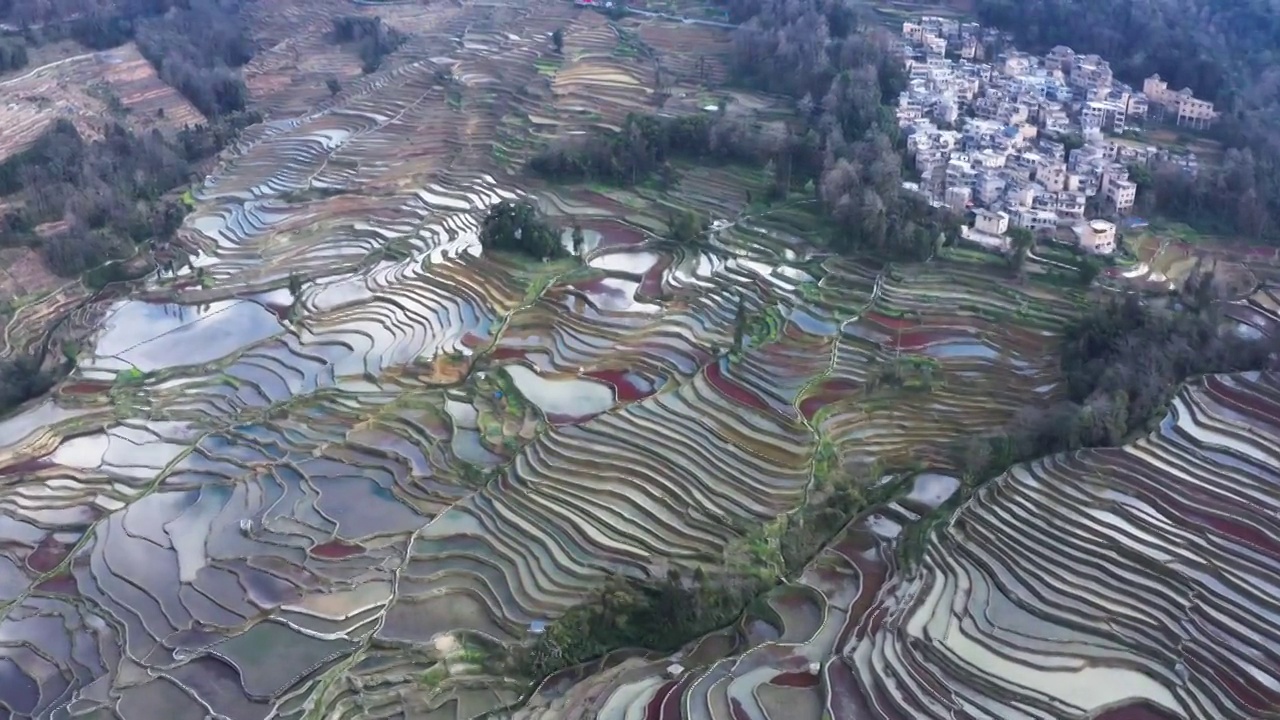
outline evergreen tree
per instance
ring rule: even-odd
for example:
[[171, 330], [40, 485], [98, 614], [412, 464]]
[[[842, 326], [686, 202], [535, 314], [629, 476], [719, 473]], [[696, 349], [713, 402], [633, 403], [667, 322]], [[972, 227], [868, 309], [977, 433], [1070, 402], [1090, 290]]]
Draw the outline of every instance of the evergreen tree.
[[739, 294], [737, 300], [737, 304], [734, 322], [733, 351], [737, 352], [741, 352], [743, 348], [744, 339], [747, 321], [743, 296]]
[[699, 236], [709, 229], [709, 223], [695, 212], [690, 210], [686, 210], [678, 213], [672, 213], [669, 219], [669, 238], [680, 244], [690, 244], [697, 240]]
[[1034, 243], [1034, 237], [1030, 230], [1023, 228], [1015, 228], [1009, 231], [1010, 245], [1010, 254], [1008, 258], [1011, 270], [1016, 274], [1020, 274], [1024, 268], [1026, 259]]

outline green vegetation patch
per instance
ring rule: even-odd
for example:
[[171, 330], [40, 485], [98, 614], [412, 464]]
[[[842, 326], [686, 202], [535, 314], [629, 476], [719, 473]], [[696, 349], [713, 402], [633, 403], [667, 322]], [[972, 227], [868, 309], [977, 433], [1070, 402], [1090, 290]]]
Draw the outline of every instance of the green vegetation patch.
[[723, 573], [713, 578], [700, 568], [689, 578], [672, 569], [662, 580], [639, 580], [612, 574], [591, 599], [570, 609], [567, 613], [548, 625], [531, 646], [516, 653], [516, 666], [527, 676], [542, 677], [621, 648], [636, 647], [671, 652], [691, 639], [726, 625], [738, 617], [749, 602], [774, 584], [755, 576]]
[[534, 205], [528, 201], [514, 202], [504, 200], [491, 207], [482, 222], [480, 240], [484, 248], [520, 254], [545, 260], [561, 258], [568, 255], [560, 240], [560, 233], [545, 222]]
[[556, 60], [544, 59], [540, 59], [533, 61], [538, 73], [549, 77], [554, 77], [560, 69], [561, 63]]

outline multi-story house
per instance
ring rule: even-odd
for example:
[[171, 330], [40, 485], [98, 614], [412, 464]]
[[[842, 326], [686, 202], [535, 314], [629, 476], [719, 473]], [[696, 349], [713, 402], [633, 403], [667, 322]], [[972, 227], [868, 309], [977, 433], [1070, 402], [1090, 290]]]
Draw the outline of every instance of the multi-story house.
[[997, 202], [1004, 194], [1009, 183], [1008, 179], [997, 172], [984, 172], [976, 175], [972, 185], [972, 196], [975, 201], [983, 205], [991, 205]]
[[1092, 128], [1108, 132], [1123, 133], [1126, 127], [1127, 116], [1125, 104], [1108, 101], [1091, 101], [1083, 104], [1081, 108], [1080, 117], [1081, 126], [1086, 129]]
[[944, 203], [954, 212], [958, 214], [963, 214], [972, 203], [973, 192], [971, 188], [967, 187], [952, 187], [946, 189], [944, 195]]
[[1012, 77], [1017, 77], [1028, 73], [1032, 68], [1036, 66], [1036, 58], [1026, 53], [1018, 52], [1010, 52], [1003, 55], [1001, 66], [1002, 72], [1006, 75]]
[[1005, 163], [1012, 171], [1017, 173], [1024, 179], [1029, 180], [1034, 179], [1036, 172], [1043, 162], [1043, 158], [1037, 153], [1033, 151], [1024, 151], [1010, 155]]
[[1059, 160], [1049, 159], [1049, 161], [1042, 164], [1037, 168], [1035, 175], [1037, 182], [1044, 186], [1048, 192], [1060, 192], [1066, 189], [1066, 185], [1068, 174], [1064, 163]]
[[1105, 220], [1096, 219], [1085, 223], [1079, 223], [1072, 228], [1076, 236], [1079, 246], [1087, 252], [1098, 254], [1110, 254], [1115, 251], [1116, 241], [1116, 226], [1112, 223]]
[[1007, 125], [1019, 125], [1024, 123], [1029, 119], [1030, 109], [1028, 106], [1016, 101], [1007, 101], [1000, 104], [996, 112], [995, 119]]
[[1146, 117], [1149, 109], [1148, 98], [1142, 93], [1128, 95], [1126, 112], [1129, 117], [1135, 119], [1142, 119]]
[[957, 187], [975, 187], [979, 173], [971, 164], [966, 156], [961, 155], [960, 157], [953, 156], [947, 164], [945, 171], [945, 184], [946, 188]]
[[1198, 128], [1207, 128], [1217, 119], [1218, 115], [1212, 102], [1195, 98], [1193, 93], [1188, 87], [1176, 92], [1170, 89], [1167, 82], [1163, 80], [1157, 74], [1144, 79], [1143, 93], [1151, 103], [1159, 105], [1166, 116], [1172, 115], [1177, 125], [1187, 125]]
[[974, 229], [982, 233], [999, 236], [1008, 232], [1010, 221], [1010, 217], [1008, 213], [992, 211], [985, 209], [977, 209], [975, 213]]
[[908, 42], [914, 44], [922, 44], [925, 36], [925, 29], [923, 25], [916, 23], [908, 22], [904, 22], [902, 26], [902, 37]]
[[1094, 174], [1074, 174], [1069, 176], [1068, 185], [1068, 190], [1073, 190], [1081, 193], [1087, 197], [1093, 197], [1098, 194], [1100, 181], [1099, 176]]
[[1136, 184], [1129, 179], [1127, 169], [1119, 165], [1113, 165], [1106, 168], [1101, 175], [1100, 190], [1107, 208], [1119, 214], [1128, 213], [1133, 207], [1136, 197]]
[[1043, 234], [1053, 232], [1057, 227], [1059, 219], [1055, 211], [1022, 207], [1010, 209], [1010, 220], [1013, 225]]
[[927, 34], [937, 36], [946, 37], [958, 34], [959, 28], [959, 22], [955, 19], [932, 16], [925, 16], [921, 18], [920, 23]]
[[1068, 113], [1062, 109], [1060, 105], [1054, 104], [1047, 107], [1041, 107], [1038, 119], [1040, 127], [1046, 132], [1055, 134], [1066, 133], [1070, 128], [1071, 123]]
[[1077, 56], [1070, 68], [1069, 79], [1070, 85], [1089, 99], [1099, 99], [1109, 93], [1113, 82], [1112, 72], [1109, 63], [1096, 55]]
[[1053, 201], [1051, 208], [1060, 218], [1075, 219], [1083, 218], [1086, 210], [1087, 198], [1083, 193], [1067, 191], [1052, 193]]
[[1199, 129], [1207, 128], [1217, 119], [1218, 115], [1214, 109], [1214, 105], [1211, 101], [1200, 100], [1192, 96], [1182, 96], [1176, 106], [1176, 125], [1187, 125]]
[[1068, 169], [1074, 172], [1085, 174], [1096, 166], [1109, 161], [1106, 155], [1105, 145], [1088, 144], [1072, 150], [1068, 155]]
[[1003, 197], [1005, 205], [1011, 208], [1028, 208], [1033, 206], [1038, 189], [1034, 183], [1015, 181], [1009, 177], [1010, 182], [1006, 188]]
[[1060, 45], [1055, 47], [1046, 54], [1045, 59], [1045, 63], [1047, 67], [1068, 72], [1075, 61], [1076, 55], [1074, 51], [1069, 47]]

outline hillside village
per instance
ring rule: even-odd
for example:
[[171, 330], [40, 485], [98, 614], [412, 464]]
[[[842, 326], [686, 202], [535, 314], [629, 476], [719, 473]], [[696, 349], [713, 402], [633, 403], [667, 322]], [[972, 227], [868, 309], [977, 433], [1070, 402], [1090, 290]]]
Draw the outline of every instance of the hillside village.
[[[1135, 124], [1148, 120], [1196, 129], [1208, 128], [1218, 117], [1211, 102], [1196, 98], [1190, 89], [1174, 91], [1157, 75], [1146, 79], [1140, 91], [1115, 79], [1107, 60], [1059, 45], [1042, 57], [1011, 50], [994, 54], [990, 49], [1004, 44], [999, 32], [949, 18], [924, 17], [918, 22], [905, 22], [901, 30], [910, 85], [898, 100], [897, 120], [907, 137], [908, 154], [920, 179], [909, 188], [923, 193], [932, 203], [975, 215], [972, 225], [964, 230], [966, 239], [996, 250], [1007, 249], [1009, 228], [1026, 228], [1040, 237], [1072, 242], [1090, 253], [1111, 254], [1116, 248], [1116, 227], [1133, 209], [1138, 188], [1129, 175], [1130, 166], [1169, 162], [1194, 175], [1199, 163], [1193, 152], [1179, 153], [1133, 140]], [[1066, 137], [1083, 144], [1068, 150]]]

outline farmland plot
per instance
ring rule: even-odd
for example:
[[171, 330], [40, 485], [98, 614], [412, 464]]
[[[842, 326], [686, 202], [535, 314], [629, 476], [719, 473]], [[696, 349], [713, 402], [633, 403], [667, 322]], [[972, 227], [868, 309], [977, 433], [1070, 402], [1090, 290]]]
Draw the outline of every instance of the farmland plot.
[[24, 71], [0, 82], [0, 93], [6, 99], [0, 109], [0, 161], [26, 148], [59, 117], [71, 120], [86, 140], [100, 137], [104, 121], [116, 118], [137, 131], [155, 128], [167, 131], [178, 130], [186, 124], [198, 124], [205, 119], [181, 95], [160, 80], [153, 67], [142, 58], [133, 43], [98, 52], [86, 52]]
[[[1076, 718], [1273, 717], [1277, 706], [1277, 672], [1261, 658], [1280, 642], [1272, 630], [1275, 535], [1280, 459], [1280, 380], [1270, 374], [1207, 377], [1183, 389], [1158, 432], [1122, 448], [1083, 451], [1021, 465], [980, 490], [928, 543], [916, 572], [899, 574], [893, 550], [909, 524], [954, 492], [959, 482], [942, 475], [920, 474], [901, 500], [879, 507], [851, 525], [785, 591], [790, 601], [771, 600], [773, 631], [763, 637], [744, 620], [708, 663], [704, 647], [693, 645], [687, 655], [625, 660], [556, 695], [538, 698], [516, 717], [804, 717], [951, 718], [958, 709], [977, 718]], [[663, 673], [668, 665], [697, 656], [701, 662], [675, 678]]]
[[[561, 3], [389, 6], [378, 13], [412, 37], [381, 71], [359, 79], [321, 37], [333, 14], [365, 11], [328, 1], [312, 12], [260, 3], [263, 50], [245, 72], [269, 120], [247, 130], [198, 189], [179, 236], [193, 260], [133, 294], [101, 299], [70, 319], [98, 329], [55, 394], [0, 422], [0, 710], [15, 717], [468, 718], [487, 713], [551, 718], [858, 717], [1085, 717], [1104, 706], [1146, 703], [1184, 717], [1254, 717], [1271, 703], [1269, 671], [1240, 644], [1217, 647], [1207, 639], [1260, 627], [1267, 532], [1280, 394], [1272, 377], [1211, 378], [1184, 392], [1161, 432], [1133, 446], [1022, 465], [978, 494], [927, 543], [915, 572], [903, 573], [899, 541], [958, 492], [955, 444], [1062, 395], [1056, 331], [1081, 300], [953, 261], [891, 266], [828, 255], [747, 197], [764, 182], [726, 168], [682, 168], [680, 193], [522, 186], [518, 168], [547, 139], [619, 124], [628, 112], [652, 107], [655, 47], [678, 75], [723, 72], [707, 27], [616, 23]], [[510, 657], [546, 623], [595, 596], [610, 575], [640, 578], [721, 566], [815, 495], [833, 467], [879, 500], [793, 577], [763, 594], [735, 623], [693, 643], [676, 658], [625, 650], [536, 685]], [[485, 210], [502, 199], [533, 199], [555, 224], [583, 226], [583, 258], [544, 262], [483, 251], [476, 236]], [[698, 243], [678, 246], [661, 238], [670, 209], [696, 208], [718, 222]], [[1276, 320], [1277, 296], [1266, 290], [1232, 306], [1232, 316], [1264, 333]], [[26, 313], [51, 313], [85, 298], [66, 290]], [[314, 105], [328, 74], [343, 79], [341, 92]], [[549, 35], [564, 26], [565, 53], [552, 53]], [[1208, 587], [1226, 587], [1241, 601], [1209, 599]], [[1181, 669], [1169, 659], [1180, 645], [1194, 649]], [[734, 326], [739, 303], [753, 320], [742, 334]], [[1107, 692], [1081, 699], [1081, 682]], [[689, 670], [664, 676], [675, 659]]]

